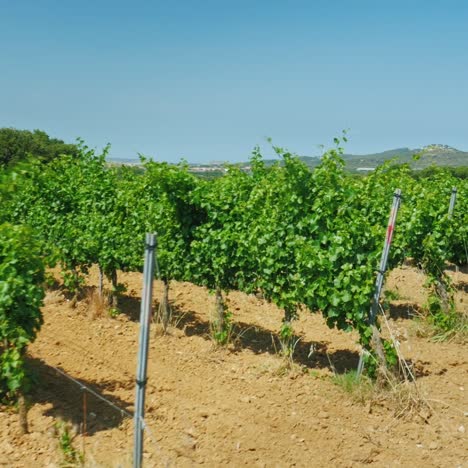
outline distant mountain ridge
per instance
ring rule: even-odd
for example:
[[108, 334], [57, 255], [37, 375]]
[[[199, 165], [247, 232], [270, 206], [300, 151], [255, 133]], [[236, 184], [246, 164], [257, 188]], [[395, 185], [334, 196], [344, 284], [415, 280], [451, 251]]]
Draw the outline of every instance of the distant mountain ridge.
[[[431, 144], [421, 148], [411, 149], [406, 147], [387, 150], [382, 152], [359, 155], [353, 154], [344, 154], [343, 159], [345, 160], [347, 169], [353, 172], [370, 170], [391, 159], [395, 159], [397, 163], [409, 163], [413, 169], [423, 169], [433, 165], [442, 166], [457, 167], [468, 166], [468, 152], [462, 151], [447, 145], [439, 144]], [[200, 172], [221, 170], [223, 162], [212, 162], [214, 163], [194, 164], [188, 164], [195, 172]], [[299, 156], [309, 167], [314, 168], [320, 164], [321, 156]], [[119, 164], [140, 165], [139, 159], [115, 159], [109, 158], [109, 162]], [[265, 162], [268, 166], [276, 163], [279, 159], [266, 159]], [[248, 167], [250, 162], [246, 162], [235, 164], [241, 167]]]
[[[411, 149], [406, 147], [393, 149], [382, 152], [359, 155], [353, 154], [344, 154], [343, 159], [345, 160], [347, 169], [351, 171], [370, 170], [380, 165], [389, 160], [395, 159], [396, 163], [409, 163], [413, 169], [423, 169], [432, 165], [453, 167], [468, 166], [468, 152], [462, 151], [447, 145], [439, 144], [431, 144], [421, 148]], [[310, 167], [316, 167], [320, 162], [320, 157], [303, 156], [299, 157]], [[268, 160], [268, 162], [274, 163], [275, 160]]]

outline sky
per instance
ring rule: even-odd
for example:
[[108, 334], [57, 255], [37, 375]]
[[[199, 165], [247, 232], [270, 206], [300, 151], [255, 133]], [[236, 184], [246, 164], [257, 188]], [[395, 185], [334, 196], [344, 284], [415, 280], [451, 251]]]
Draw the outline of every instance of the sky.
[[362, 154], [402, 147], [418, 148], [431, 143], [447, 144], [468, 151], [468, 1], [442, 0], [369, 0], [212, 0], [128, 1], [0, 0], [0, 127], [44, 130], [50, 135], [72, 143], [78, 136], [98, 150], [110, 142], [112, 158], [137, 158], [138, 153], [172, 163], [184, 159], [195, 164], [215, 161], [246, 162], [254, 146], [259, 144], [266, 158], [273, 153], [265, 138], [300, 155], [318, 155], [346, 128], [348, 132], [347, 153]]

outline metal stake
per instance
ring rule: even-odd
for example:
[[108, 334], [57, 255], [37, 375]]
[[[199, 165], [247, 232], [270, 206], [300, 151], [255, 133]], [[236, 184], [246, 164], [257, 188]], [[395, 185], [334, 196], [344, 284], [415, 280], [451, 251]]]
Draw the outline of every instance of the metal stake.
[[448, 214], [448, 218], [451, 219], [453, 215], [454, 208], [456, 200], [457, 192], [457, 188], [453, 186], [450, 201]]
[[145, 395], [147, 376], [147, 368], [149, 337], [150, 320], [151, 316], [153, 283], [155, 260], [156, 234], [146, 234], [145, 256], [143, 276], [143, 287], [140, 318], [140, 323], [139, 346], [137, 367], [136, 390], [134, 421], [134, 453], [133, 468], [141, 468], [142, 464], [143, 448], [144, 415]]
[[[374, 325], [376, 320], [381, 292], [383, 285], [384, 277], [387, 265], [390, 248], [393, 237], [397, 214], [400, 206], [401, 198], [401, 189], [397, 189], [394, 194], [393, 203], [391, 210], [383, 249], [379, 268], [376, 280], [373, 298], [369, 313], [368, 322], [370, 326]], [[363, 352], [360, 356], [357, 372], [358, 378], [361, 374], [364, 367], [364, 357], [365, 353]]]

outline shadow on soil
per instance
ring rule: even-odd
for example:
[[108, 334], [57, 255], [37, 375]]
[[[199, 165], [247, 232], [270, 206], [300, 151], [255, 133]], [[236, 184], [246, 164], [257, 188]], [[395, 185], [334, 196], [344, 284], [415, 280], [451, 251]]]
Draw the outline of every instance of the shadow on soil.
[[[46, 411], [45, 415], [68, 422], [82, 430], [84, 401], [82, 388], [59, 373], [40, 359], [28, 357], [27, 366], [37, 378], [38, 383], [34, 385], [30, 397], [33, 403], [49, 403], [53, 406]], [[86, 431], [88, 435], [119, 426], [125, 417], [129, 417], [117, 410], [88, 392], [86, 392], [86, 400], [87, 416]], [[116, 397], [111, 396], [105, 393], [116, 388], [134, 384], [130, 382], [125, 383], [119, 382], [94, 382], [72, 377], [87, 387], [102, 395], [113, 404], [119, 408], [131, 413], [129, 409], [130, 404]]]
[[460, 281], [458, 283], [454, 284], [455, 289], [461, 292], [468, 293], [468, 282]]
[[[357, 369], [359, 358], [358, 352], [344, 349], [328, 351], [329, 342], [313, 342], [299, 339], [295, 348], [293, 361], [310, 369], [329, 369], [333, 372], [341, 374], [351, 370]], [[253, 325], [243, 322], [234, 322], [232, 340], [236, 349], [248, 349], [257, 354], [268, 353], [274, 355], [278, 355], [281, 349], [278, 333], [257, 325]], [[186, 336], [200, 336], [207, 340], [211, 340], [209, 321], [203, 320], [193, 310], [186, 310], [174, 304], [171, 304], [172, 316], [171, 324], [184, 332]], [[422, 314], [422, 308], [412, 303], [405, 303], [401, 304], [391, 304], [388, 314], [392, 319], [411, 319]], [[140, 299], [130, 296], [121, 296], [119, 300], [119, 309], [133, 321], [139, 321], [140, 309]], [[414, 368], [417, 377], [427, 375], [424, 365], [420, 364]], [[156, 300], [153, 310], [157, 313], [159, 304]], [[412, 367], [414, 363], [409, 363]]]
[[[313, 342], [299, 339], [295, 348], [293, 359], [296, 363], [310, 369], [328, 369], [334, 373], [341, 374], [357, 369], [359, 358], [358, 352], [345, 349], [328, 351], [329, 342]], [[233, 329], [233, 341], [236, 349], [248, 349], [257, 354], [268, 353], [277, 356], [281, 348], [278, 334], [260, 326], [255, 326], [242, 322], [235, 322]], [[201, 336], [210, 341], [210, 323], [202, 320], [194, 311], [182, 310], [172, 305], [173, 316], [178, 328], [184, 331], [187, 336]], [[406, 361], [413, 370], [415, 377], [428, 375], [425, 365], [429, 363]]]
[[[132, 322], [139, 322], [140, 316], [141, 298], [127, 295], [120, 295], [118, 301], [118, 309], [129, 318]], [[158, 304], [154, 305], [156, 311], [157, 310]]]
[[396, 304], [391, 302], [388, 309], [386, 312], [386, 316], [394, 320], [399, 319], [412, 319], [416, 317], [421, 317], [423, 314], [423, 308], [416, 304], [411, 302], [405, 302]]
[[[348, 350], [335, 350], [328, 352], [327, 343], [306, 341], [299, 339], [295, 348], [293, 361], [308, 368], [329, 368], [339, 373], [343, 373], [348, 370], [356, 368], [359, 360], [359, 353]], [[278, 333], [273, 332], [258, 325], [254, 326], [243, 322], [234, 322], [232, 341], [237, 349], [248, 349], [257, 354], [268, 353], [274, 355], [278, 354], [281, 348]], [[178, 328], [184, 331], [187, 336], [201, 336], [210, 341], [210, 322], [202, 320], [194, 311], [181, 310], [176, 306], [172, 306], [173, 320]]]
[[446, 266], [446, 270], [454, 272], [460, 272], [464, 274], [468, 274], [468, 264], [460, 265], [451, 264]]

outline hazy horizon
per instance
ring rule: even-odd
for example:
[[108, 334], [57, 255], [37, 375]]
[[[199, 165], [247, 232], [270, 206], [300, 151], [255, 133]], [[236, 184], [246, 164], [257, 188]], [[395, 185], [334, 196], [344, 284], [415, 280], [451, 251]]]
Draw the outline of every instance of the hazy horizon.
[[[362, 156], [366, 156], [372, 154], [381, 154], [389, 151], [404, 150], [419, 150], [432, 145], [442, 145], [450, 147], [461, 152], [468, 152], [461, 148], [456, 148], [451, 145], [448, 145], [444, 143], [429, 143], [416, 148], [411, 148], [407, 146], [400, 146], [392, 148], [388, 148], [377, 151], [372, 151], [368, 153], [352, 153], [346, 150], [347, 143], [343, 144], [345, 150], [344, 154], [348, 155], [352, 155], [357, 157]], [[154, 159], [156, 161], [164, 161], [174, 163], [180, 162], [181, 160], [185, 160], [190, 164], [196, 165], [197, 164], [203, 165], [207, 164], [226, 163], [243, 163], [247, 162], [252, 154], [247, 154], [245, 158], [237, 161], [231, 161], [227, 159], [221, 159], [206, 161], [191, 161], [185, 158], [180, 158], [179, 160], [169, 161], [157, 157], [153, 157], [150, 155], [143, 155], [143, 156]], [[265, 148], [261, 148], [261, 152], [264, 159], [276, 159], [278, 157], [270, 147], [265, 146]], [[124, 161], [138, 161], [139, 157], [138, 154], [133, 157], [118, 157], [111, 154], [107, 156], [107, 160]], [[325, 150], [333, 148], [333, 144], [328, 145], [330, 146], [325, 147], [321, 153], [317, 152], [317, 154], [296, 154], [301, 157], [321, 157]], [[294, 153], [290, 148], [285, 148], [287, 149]]]

